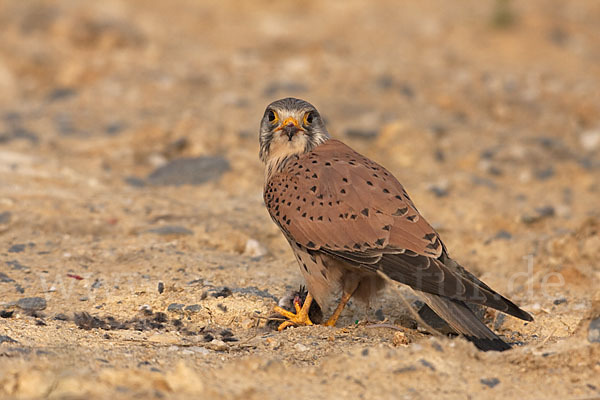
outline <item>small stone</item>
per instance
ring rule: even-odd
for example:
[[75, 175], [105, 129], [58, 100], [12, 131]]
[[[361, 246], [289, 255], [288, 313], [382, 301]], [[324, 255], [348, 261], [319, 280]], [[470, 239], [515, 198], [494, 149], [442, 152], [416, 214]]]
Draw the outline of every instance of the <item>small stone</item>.
[[26, 245], [24, 244], [14, 244], [16, 245], [12, 245], [8, 250], [9, 253], [19, 253], [24, 251], [26, 247]]
[[193, 235], [194, 232], [184, 227], [176, 225], [167, 225], [156, 228], [153, 228], [146, 231], [146, 232], [151, 233], [162, 235]]
[[491, 388], [493, 388], [499, 384], [500, 382], [501, 381], [497, 378], [483, 378], [479, 380], [482, 384], [487, 386]]
[[545, 218], [553, 217], [556, 213], [554, 207], [550, 206], [545, 206], [535, 209], [536, 215], [525, 214], [520, 217], [520, 222], [527, 224], [531, 224], [539, 221]]
[[229, 347], [226, 342], [223, 341], [218, 339], [214, 339], [206, 345], [208, 347], [213, 350], [218, 351], [223, 351], [228, 349]]
[[548, 217], [553, 217], [555, 214], [555, 210], [553, 206], [543, 206], [545, 207], [536, 208], [536, 210], [535, 210], [541, 218]]
[[404, 332], [398, 331], [394, 333], [392, 340], [392, 344], [395, 346], [407, 346], [411, 342], [410, 341]]
[[89, 297], [87, 296], [83, 296], [79, 298], [79, 301], [88, 301], [89, 299]]
[[133, 187], [141, 188], [146, 186], [146, 181], [143, 179], [133, 176], [127, 176], [129, 177], [124, 178], [124, 182]]
[[588, 341], [594, 343], [600, 343], [600, 317], [592, 320], [589, 325], [588, 332]]
[[567, 299], [565, 298], [557, 298], [559, 299], [555, 299], [553, 302], [554, 305], [558, 305], [562, 304], [567, 303]]
[[150, 316], [153, 314], [151, 306], [147, 304], [145, 304], [139, 307], [139, 311], [140, 311], [145, 315]]
[[168, 305], [167, 311], [172, 312], [180, 312], [183, 310], [184, 304], [178, 303], [172, 303]]
[[0, 335], [0, 344], [5, 343], [3, 342], [10, 343], [17, 343], [17, 341], [6, 335]]
[[14, 270], [23, 270], [28, 269], [30, 268], [26, 266], [21, 264], [16, 260], [12, 260], [10, 261], [6, 261], [6, 264], [12, 268]]
[[439, 198], [448, 196], [449, 192], [449, 185], [448, 181], [444, 181], [437, 183], [428, 185], [428, 190], [434, 194], [435, 196]]
[[294, 349], [300, 352], [304, 352], [309, 350], [309, 347], [306, 346], [300, 343], [296, 343], [294, 346]]
[[534, 172], [534, 176], [539, 180], [546, 180], [554, 176], [555, 175], [555, 171], [553, 166], [549, 166], [549, 167], [542, 169], [537, 170]]
[[159, 281], [158, 284], [158, 290], [159, 294], [162, 294], [164, 291], [164, 283], [161, 281]]
[[123, 130], [127, 128], [127, 124], [123, 122], [117, 121], [107, 124], [104, 128], [105, 132], [109, 135], [116, 135], [123, 131]]
[[394, 83], [393, 77], [389, 75], [382, 75], [376, 78], [375, 82], [376, 86], [381, 89], [389, 89], [393, 87]]
[[243, 253], [243, 254], [253, 258], [258, 258], [262, 257], [267, 254], [267, 249], [261, 243], [254, 239], [247, 239]]
[[63, 321], [68, 321], [69, 319], [69, 318], [66, 314], [62, 313], [59, 313], [54, 316], [55, 321], [56, 320]]
[[380, 308], [376, 310], [375, 313], [376, 318], [380, 321], [384, 321], [385, 320], [385, 316], [382, 309]]
[[10, 222], [11, 218], [11, 212], [7, 211], [0, 213], [0, 224], [2, 224]]
[[3, 310], [1, 311], [0, 312], [0, 318], [11, 318], [13, 316], [14, 312], [13, 310]]
[[95, 279], [95, 280], [91, 286], [92, 289], [97, 289], [101, 287], [102, 287], [102, 281], [99, 279]]
[[199, 185], [211, 181], [217, 180], [224, 173], [230, 170], [230, 164], [226, 159], [220, 156], [203, 156], [194, 158], [183, 158], [172, 160], [167, 164], [158, 168], [147, 177], [147, 182], [152, 185], [157, 186], [162, 186]]
[[15, 282], [14, 279], [11, 278], [6, 275], [5, 273], [1, 272], [0, 273], [0, 283], [6, 283]]
[[212, 296], [216, 298], [223, 297], [228, 297], [232, 295], [232, 291], [228, 287], [224, 287], [212, 293]]
[[581, 133], [580, 138], [580, 143], [584, 150], [591, 151], [595, 150], [600, 147], [600, 129], [588, 131]]
[[221, 311], [225, 312], [229, 311], [228, 310], [227, 306], [221, 303], [220, 303], [218, 304], [217, 305], [217, 306]]
[[419, 362], [425, 367], [431, 370], [431, 371], [435, 371], [436, 370], [433, 364], [432, 364], [428, 361], [424, 359], [420, 359]]
[[47, 100], [53, 102], [51, 101], [65, 100], [75, 95], [77, 93], [74, 89], [66, 87], [60, 87], [52, 90], [47, 97]]
[[17, 301], [16, 306], [26, 311], [40, 311], [45, 309], [47, 305], [46, 300], [40, 297], [32, 297], [28, 298], [24, 298]]
[[188, 349], [198, 354], [200, 354], [205, 355], [210, 354], [210, 350], [204, 347], [197, 346], [193, 346]]
[[503, 230], [499, 230], [495, 235], [493, 238], [493, 239], [498, 240], [508, 240], [512, 239], [512, 235], [510, 232]]
[[194, 313], [199, 312], [202, 308], [201, 306], [197, 304], [192, 304], [194, 305], [190, 305], [186, 306], [184, 310], [187, 311]]

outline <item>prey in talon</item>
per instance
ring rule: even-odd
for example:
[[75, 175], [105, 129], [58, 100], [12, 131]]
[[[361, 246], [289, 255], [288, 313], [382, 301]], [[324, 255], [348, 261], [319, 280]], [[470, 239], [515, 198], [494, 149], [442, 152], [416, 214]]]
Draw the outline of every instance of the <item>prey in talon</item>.
[[[279, 330], [280, 331], [290, 326], [299, 326], [292, 321], [298, 313], [302, 310], [302, 306], [305, 304], [308, 292], [304, 286], [300, 286], [300, 288], [285, 295], [278, 301], [278, 305], [274, 307], [275, 314], [270, 315], [268, 325]], [[321, 309], [315, 301], [312, 301], [308, 309], [308, 321], [311, 322], [304, 325], [319, 324], [323, 321], [323, 314]], [[287, 318], [287, 320], [283, 322], [280, 320]]]

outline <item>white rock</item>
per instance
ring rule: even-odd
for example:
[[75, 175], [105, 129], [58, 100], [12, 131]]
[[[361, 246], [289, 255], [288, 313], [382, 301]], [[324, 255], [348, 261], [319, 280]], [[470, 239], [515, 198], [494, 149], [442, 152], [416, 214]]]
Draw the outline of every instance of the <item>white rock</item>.
[[267, 254], [267, 250], [261, 243], [254, 239], [248, 239], [245, 245], [244, 251], [243, 254], [248, 256], [251, 257], [261, 257]]
[[600, 147], [600, 129], [598, 130], [592, 130], [581, 133], [579, 138], [581, 146], [587, 151], [592, 151]]
[[306, 346], [300, 343], [296, 343], [294, 346], [294, 349], [298, 350], [296, 351], [304, 352], [309, 350], [309, 347]]

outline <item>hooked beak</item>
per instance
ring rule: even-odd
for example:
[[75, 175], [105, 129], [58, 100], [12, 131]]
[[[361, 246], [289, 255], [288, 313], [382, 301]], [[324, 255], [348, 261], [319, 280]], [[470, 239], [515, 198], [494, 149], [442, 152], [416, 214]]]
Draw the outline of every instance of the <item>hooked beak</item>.
[[295, 133], [299, 131], [303, 131], [303, 129], [299, 126], [298, 122], [295, 118], [291, 117], [287, 117], [282, 123], [275, 131], [281, 131], [286, 135], [288, 136], [288, 140], [291, 141]]

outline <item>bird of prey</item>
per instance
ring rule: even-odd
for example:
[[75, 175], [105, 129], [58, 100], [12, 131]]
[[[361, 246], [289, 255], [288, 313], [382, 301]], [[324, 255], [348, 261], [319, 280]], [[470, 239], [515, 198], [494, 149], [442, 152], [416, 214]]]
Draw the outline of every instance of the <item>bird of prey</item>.
[[367, 301], [378, 293], [389, 279], [413, 287], [435, 313], [482, 350], [505, 350], [511, 347], [489, 329], [468, 307], [467, 303], [490, 307], [527, 321], [533, 321], [532, 316], [492, 289], [449, 257], [448, 251], [436, 231], [420, 214], [404, 188], [388, 170], [339, 141], [331, 138], [319, 113], [313, 105], [300, 99], [286, 98], [267, 105], [260, 127], [260, 158], [265, 165], [264, 200], [270, 216], [279, 227], [292, 248], [306, 282], [309, 293], [303, 303], [295, 303], [296, 314], [277, 307], [276, 311], [288, 318], [279, 328], [291, 325], [313, 325], [308, 314], [313, 299], [323, 307], [331, 296], [341, 291], [341, 301], [325, 325], [334, 326], [344, 307], [352, 296]]

